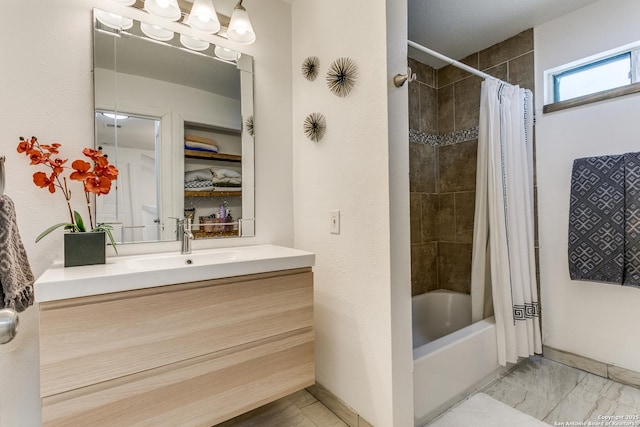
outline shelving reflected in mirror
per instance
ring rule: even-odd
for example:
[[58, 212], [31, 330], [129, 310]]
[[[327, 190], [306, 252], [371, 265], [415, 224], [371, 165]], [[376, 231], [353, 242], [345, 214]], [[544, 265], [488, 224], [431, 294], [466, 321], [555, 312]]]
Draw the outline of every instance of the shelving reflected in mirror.
[[180, 47], [179, 33], [166, 43], [150, 39], [142, 32], [138, 19], [128, 28], [114, 28], [94, 19], [94, 93], [96, 117], [96, 146], [101, 147], [122, 173], [112, 194], [96, 198], [96, 215], [99, 221], [112, 224], [119, 243], [177, 240], [177, 218], [192, 217], [194, 238], [213, 238], [254, 235], [254, 192], [253, 135], [243, 129], [243, 118], [253, 117], [253, 59], [244, 53], [223, 60], [215, 56], [217, 46], [211, 45], [204, 51], [196, 52]]

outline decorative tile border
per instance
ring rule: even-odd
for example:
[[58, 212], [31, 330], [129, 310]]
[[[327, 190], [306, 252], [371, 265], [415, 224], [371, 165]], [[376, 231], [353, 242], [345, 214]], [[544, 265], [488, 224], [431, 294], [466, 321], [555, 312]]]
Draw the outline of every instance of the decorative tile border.
[[478, 126], [466, 130], [456, 131], [443, 135], [429, 134], [413, 129], [409, 129], [409, 141], [415, 143], [428, 145], [436, 147], [456, 144], [459, 143], [474, 140], [478, 138]]
[[414, 129], [409, 129], [409, 141], [413, 143], [428, 145], [433, 146], [439, 146], [439, 135], [432, 134], [428, 134]]

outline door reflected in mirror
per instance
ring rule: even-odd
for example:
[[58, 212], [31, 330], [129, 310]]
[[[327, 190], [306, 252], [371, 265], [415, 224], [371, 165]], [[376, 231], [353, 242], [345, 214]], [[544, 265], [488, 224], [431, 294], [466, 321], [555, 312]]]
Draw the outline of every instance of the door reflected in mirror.
[[254, 235], [254, 155], [253, 134], [243, 129], [243, 118], [253, 117], [253, 58], [242, 53], [232, 61], [215, 58], [216, 45], [200, 53], [179, 47], [179, 34], [166, 43], [150, 39], [140, 30], [140, 22], [136, 21], [130, 29], [114, 29], [103, 25], [94, 18], [94, 86], [96, 142], [122, 172], [110, 197], [97, 197], [96, 214], [99, 220], [114, 225], [114, 237], [121, 243], [177, 240], [176, 218], [191, 217], [195, 238], [212, 238]]
[[156, 175], [156, 150], [160, 137], [160, 119], [130, 116], [106, 111], [100, 111], [95, 113], [97, 146], [111, 161], [116, 162], [120, 173], [114, 191], [96, 198], [97, 222], [110, 224], [113, 228], [112, 234], [117, 243], [131, 243], [147, 241], [157, 241], [161, 239], [160, 220], [160, 208], [158, 204], [158, 193]]

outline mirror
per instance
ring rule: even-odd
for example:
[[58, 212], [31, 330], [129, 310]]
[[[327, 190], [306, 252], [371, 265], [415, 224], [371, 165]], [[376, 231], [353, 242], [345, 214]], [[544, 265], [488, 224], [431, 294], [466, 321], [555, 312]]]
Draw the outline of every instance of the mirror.
[[171, 41], [161, 42], [147, 37], [136, 19], [129, 29], [106, 24], [96, 17], [105, 12], [94, 9], [94, 65], [95, 143], [120, 170], [120, 177], [110, 193], [96, 198], [96, 219], [114, 226], [114, 238], [119, 243], [177, 240], [181, 231], [176, 218], [191, 217], [194, 238], [216, 238], [254, 235], [254, 151], [252, 130], [253, 114], [253, 60], [249, 55], [241, 54], [223, 59], [216, 57], [216, 47], [212, 45], [199, 52], [182, 47], [177, 33]]

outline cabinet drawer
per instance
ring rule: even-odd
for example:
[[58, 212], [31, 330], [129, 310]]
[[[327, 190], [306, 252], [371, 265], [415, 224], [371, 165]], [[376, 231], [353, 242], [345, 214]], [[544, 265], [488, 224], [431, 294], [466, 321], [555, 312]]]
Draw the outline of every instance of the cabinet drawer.
[[40, 304], [41, 397], [46, 397], [208, 355], [300, 330], [313, 327], [313, 280], [310, 268], [177, 285]]
[[313, 384], [314, 380], [313, 333], [311, 328], [282, 337], [264, 340], [258, 344], [252, 344], [236, 349], [176, 364], [43, 399], [43, 426], [106, 426], [113, 427], [154, 426], [211, 426], [226, 420]]

